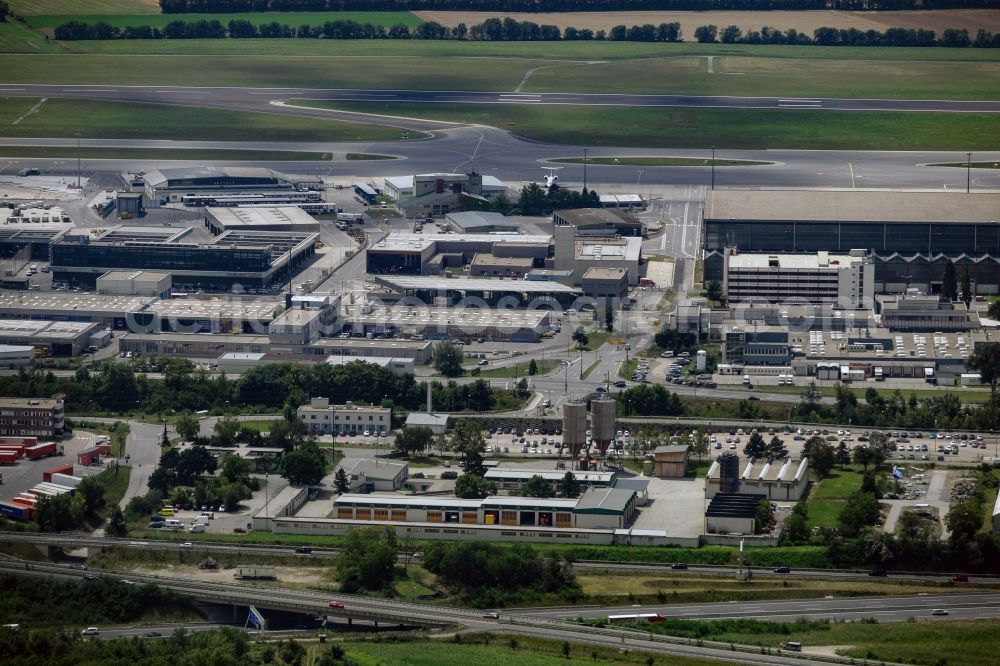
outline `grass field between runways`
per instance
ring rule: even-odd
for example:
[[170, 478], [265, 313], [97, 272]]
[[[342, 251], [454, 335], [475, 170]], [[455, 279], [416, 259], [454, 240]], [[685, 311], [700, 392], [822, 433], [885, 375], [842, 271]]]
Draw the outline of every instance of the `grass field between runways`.
[[[78, 132], [82, 138], [118, 138], [235, 141], [372, 141], [401, 139], [400, 129], [332, 120], [313, 119], [264, 113], [178, 107], [152, 104], [105, 102], [85, 100], [49, 99], [34, 113], [24, 116], [25, 112], [37, 103], [38, 99], [0, 98], [0, 137], [74, 137]], [[409, 132], [410, 138], [425, 136], [421, 133]], [[17, 126], [11, 123], [23, 116]]]
[[926, 150], [994, 150], [1000, 131], [1000, 115], [916, 113], [862, 113], [827, 111], [757, 110], [550, 106], [485, 104], [381, 103], [313, 101], [297, 101], [302, 105], [343, 110], [489, 125], [505, 129], [531, 140], [574, 145], [662, 148], [704, 148], [711, 145], [737, 149]]

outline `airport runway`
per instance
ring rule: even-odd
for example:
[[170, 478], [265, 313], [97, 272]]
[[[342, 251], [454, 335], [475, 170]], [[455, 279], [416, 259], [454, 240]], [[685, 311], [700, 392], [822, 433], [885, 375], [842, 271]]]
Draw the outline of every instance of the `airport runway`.
[[1000, 101], [982, 100], [937, 100], [765, 97], [621, 94], [571, 92], [531, 93], [431, 90], [215, 87], [34, 84], [11, 84], [0, 86], [0, 95], [26, 97], [63, 97], [141, 101], [190, 105], [226, 105], [230, 108], [243, 107], [250, 110], [277, 100], [301, 99], [343, 101], [473, 104], [558, 105], [589, 106], [714, 108], [719, 109], [803, 109], [872, 112], [1000, 113]]
[[[331, 161], [289, 162], [242, 162], [247, 166], [266, 166], [292, 174], [319, 174], [351, 180], [412, 173], [480, 171], [514, 184], [541, 180], [548, 160], [583, 156], [583, 147], [538, 143], [496, 128], [293, 106], [283, 103], [305, 98], [321, 99], [487, 103], [510, 98], [503, 103], [676, 105], [685, 104], [731, 108], [756, 108], [753, 104], [769, 104], [766, 108], [812, 108], [812, 100], [798, 100], [791, 106], [776, 98], [699, 97], [572, 94], [517, 95], [506, 93], [237, 88], [156, 86], [24, 85], [0, 85], [1, 96], [80, 98], [236, 110], [389, 125], [405, 130], [430, 132], [431, 139], [345, 143], [233, 142], [83, 139], [83, 146], [182, 148], [312, 150], [331, 153]], [[727, 166], [714, 169], [717, 187], [784, 188], [910, 188], [965, 191], [965, 169], [925, 166], [933, 163], [966, 161], [966, 152], [723, 150], [715, 152], [718, 159], [739, 159], [772, 162], [764, 166]], [[614, 191], [645, 193], [663, 185], [710, 185], [713, 170], [706, 167], [653, 167], [587, 165], [586, 183], [622, 186]], [[886, 100], [819, 100], [819, 107], [859, 111], [887, 110], [1000, 112], [1000, 102], [973, 102]], [[75, 139], [0, 138], [0, 174], [11, 174], [26, 166], [36, 166], [56, 175], [76, 173], [75, 159], [3, 158], [3, 145], [75, 146]], [[204, 165], [204, 161], [84, 159], [85, 173], [120, 172], [129, 169]], [[634, 156], [711, 157], [711, 149], [590, 148], [589, 157]], [[975, 170], [970, 183], [973, 189], [1000, 189], [1000, 170]], [[566, 164], [559, 173], [561, 184], [578, 186], [585, 181], [581, 164]], [[367, 152], [396, 156], [395, 161], [346, 161], [346, 152]], [[1000, 161], [1000, 151], [975, 153], [975, 161]]]

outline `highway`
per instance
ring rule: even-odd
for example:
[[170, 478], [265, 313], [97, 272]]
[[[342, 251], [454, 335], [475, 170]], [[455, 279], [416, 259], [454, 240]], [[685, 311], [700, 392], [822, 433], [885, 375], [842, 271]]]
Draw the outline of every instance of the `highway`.
[[[411, 603], [398, 600], [275, 587], [260, 588], [232, 583], [193, 581], [125, 572], [101, 571], [95, 573], [140, 584], [154, 584], [203, 601], [240, 606], [254, 605], [266, 613], [266, 609], [276, 609], [318, 616], [350, 617], [361, 620], [377, 620], [395, 624], [451, 626], [462, 626], [473, 630], [542, 637], [547, 639], [608, 646], [668, 655], [697, 657], [735, 663], [774, 666], [819, 663], [858, 663], [843, 657], [780, 653], [762, 654], [759, 648], [702, 640], [682, 639], [614, 628], [583, 627], [560, 618], [566, 614], [600, 617], [602, 613], [629, 612], [646, 612], [643, 607], [591, 610], [567, 609], [532, 612], [503, 612], [499, 620], [484, 618], [482, 611], [438, 605]], [[812, 600], [742, 604], [739, 608], [759, 607], [768, 618], [779, 619], [790, 613], [795, 617], [819, 617], [838, 612], [847, 615], [849, 606], [868, 610], [868, 617], [880, 607], [891, 608], [893, 613], [925, 614], [946, 600], [929, 597], [843, 599], [844, 611], [838, 611], [832, 606], [811, 610], [819, 601]], [[78, 567], [6, 559], [0, 561], [0, 573], [78, 580], [85, 572]], [[959, 600], [951, 599], [953, 608], [980, 609], [981, 617], [992, 616], [1000, 605], [1000, 595], [965, 595]], [[692, 605], [696, 610], [684, 617], [716, 617], [739, 616], [736, 611], [725, 614], [734, 605], [720, 604]], [[343, 609], [330, 609], [331, 596], [345, 605]]]

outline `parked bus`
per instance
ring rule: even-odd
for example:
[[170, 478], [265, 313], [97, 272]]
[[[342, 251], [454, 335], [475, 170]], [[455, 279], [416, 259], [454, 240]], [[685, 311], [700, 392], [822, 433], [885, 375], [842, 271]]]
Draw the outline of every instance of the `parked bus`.
[[374, 188], [365, 184], [356, 184], [354, 190], [355, 194], [368, 204], [371, 205], [375, 203], [378, 193]]

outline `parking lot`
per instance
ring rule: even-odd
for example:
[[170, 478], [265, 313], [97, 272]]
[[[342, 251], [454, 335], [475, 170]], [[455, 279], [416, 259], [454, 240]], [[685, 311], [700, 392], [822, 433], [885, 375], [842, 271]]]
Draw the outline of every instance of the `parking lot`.
[[[4, 499], [8, 500], [43, 481], [43, 472], [54, 467], [66, 465], [75, 465], [75, 475], [82, 476], [86, 470], [76, 465], [77, 454], [84, 449], [94, 445], [97, 436], [91, 432], [76, 431], [73, 437], [60, 442], [63, 446], [64, 454], [32, 460], [21, 457], [16, 464], [0, 467], [3, 482], [0, 490]], [[97, 467], [94, 471], [99, 471], [104, 467]]]

